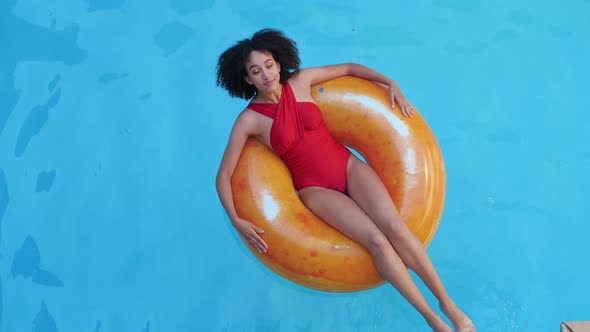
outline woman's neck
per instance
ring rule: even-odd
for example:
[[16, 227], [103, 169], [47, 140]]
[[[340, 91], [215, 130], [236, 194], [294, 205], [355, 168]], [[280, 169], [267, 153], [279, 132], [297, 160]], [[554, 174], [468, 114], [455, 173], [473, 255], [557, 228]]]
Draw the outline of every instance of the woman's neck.
[[254, 97], [255, 102], [262, 103], [267, 103], [271, 104], [275, 103], [279, 103], [280, 99], [282, 95], [282, 84], [278, 84], [276, 90], [274, 91], [264, 91], [266, 92], [257, 91], [257, 94], [255, 98]]

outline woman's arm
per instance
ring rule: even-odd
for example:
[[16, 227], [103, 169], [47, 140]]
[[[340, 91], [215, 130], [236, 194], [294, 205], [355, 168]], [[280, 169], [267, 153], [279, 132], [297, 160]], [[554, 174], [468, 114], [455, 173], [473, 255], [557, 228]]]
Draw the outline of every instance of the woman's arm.
[[231, 184], [231, 178], [235, 169], [245, 143], [249, 136], [255, 133], [256, 122], [250, 114], [243, 112], [236, 121], [232, 129], [229, 140], [222, 159], [216, 178], [216, 187], [220, 200], [232, 223], [239, 233], [255, 248], [261, 252], [266, 252], [267, 246], [260, 236], [264, 231], [254, 225], [250, 222], [240, 218], [237, 214], [233, 200], [233, 196]]
[[413, 106], [407, 101], [397, 83], [393, 80], [366, 66], [354, 63], [339, 64], [307, 68], [301, 70], [298, 77], [307, 84], [312, 85], [343, 76], [350, 75], [380, 83], [387, 86], [389, 90], [392, 107], [395, 107], [395, 101], [399, 103], [402, 113], [406, 116], [413, 116]]

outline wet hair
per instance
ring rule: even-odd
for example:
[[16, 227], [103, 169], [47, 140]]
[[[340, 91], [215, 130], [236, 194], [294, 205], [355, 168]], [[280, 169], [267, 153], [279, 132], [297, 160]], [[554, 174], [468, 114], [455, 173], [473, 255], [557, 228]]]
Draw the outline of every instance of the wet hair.
[[256, 90], [255, 86], [248, 84], [244, 79], [247, 75], [245, 65], [251, 52], [255, 50], [258, 51], [269, 52], [273, 57], [275, 61], [279, 63], [281, 67], [280, 76], [280, 82], [285, 83], [293, 74], [299, 70], [300, 62], [299, 53], [295, 41], [285, 36], [281, 31], [273, 29], [262, 29], [254, 34], [251, 38], [243, 39], [222, 53], [219, 57], [217, 67], [217, 85], [222, 87], [227, 90], [232, 97], [242, 98], [248, 100], [252, 98], [256, 95]]

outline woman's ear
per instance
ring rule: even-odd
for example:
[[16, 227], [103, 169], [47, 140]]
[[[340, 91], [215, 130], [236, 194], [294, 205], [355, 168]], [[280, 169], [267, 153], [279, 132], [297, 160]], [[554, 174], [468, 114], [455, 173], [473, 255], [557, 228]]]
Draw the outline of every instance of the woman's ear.
[[253, 83], [248, 76], [244, 76], [244, 79], [248, 84], [253, 85]]

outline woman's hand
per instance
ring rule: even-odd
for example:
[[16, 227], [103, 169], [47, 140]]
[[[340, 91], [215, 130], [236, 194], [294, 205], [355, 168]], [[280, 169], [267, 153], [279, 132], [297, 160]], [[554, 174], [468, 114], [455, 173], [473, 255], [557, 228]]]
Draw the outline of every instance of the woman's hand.
[[412, 117], [415, 113], [413, 111], [414, 107], [404, 96], [397, 84], [392, 80], [389, 85], [389, 90], [391, 102], [392, 104], [392, 108], [394, 108], [397, 101], [404, 116]]
[[265, 232], [253, 224], [252, 223], [240, 218], [239, 218], [231, 222], [237, 230], [248, 242], [248, 243], [261, 253], [266, 253], [268, 246], [260, 236], [259, 234], [263, 234]]

